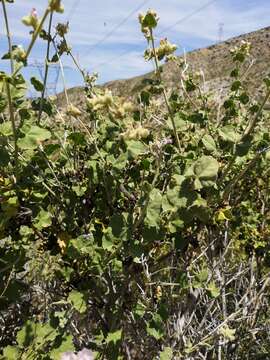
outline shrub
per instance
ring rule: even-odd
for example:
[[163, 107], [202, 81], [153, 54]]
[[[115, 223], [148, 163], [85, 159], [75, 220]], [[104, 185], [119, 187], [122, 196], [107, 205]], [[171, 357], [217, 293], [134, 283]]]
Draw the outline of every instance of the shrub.
[[[144, 58], [155, 61], [155, 78], [145, 82], [142, 91], [134, 103], [115, 97], [109, 91], [94, 87], [95, 77], [79, 69], [85, 81], [85, 113], [70, 103], [66, 91], [67, 111], [62, 113], [45, 95], [46, 83], [32, 77], [31, 83], [41, 95], [35, 100], [27, 99], [26, 92], [28, 85], [21, 74], [38, 36], [47, 42], [46, 72], [50, 61], [60, 61], [65, 52], [75, 60], [65, 37], [68, 27], [64, 24], [57, 25], [57, 34], [52, 35], [52, 22], [54, 11], [63, 12], [62, 1], [50, 1], [40, 20], [35, 13], [24, 19], [25, 24], [33, 27], [29, 47], [25, 50], [9, 42], [9, 52], [3, 57], [11, 61], [11, 74], [0, 72], [0, 105], [1, 113], [0, 136], [0, 209], [1, 285], [0, 300], [2, 324], [1, 345], [3, 359], [60, 359], [64, 353], [73, 353], [84, 348], [90, 348], [97, 359], [261, 359], [269, 357], [269, 221], [269, 119], [264, 107], [270, 95], [270, 79], [265, 79], [265, 97], [260, 103], [245, 90], [242, 80], [250, 45], [243, 43], [232, 51], [231, 87], [226, 98], [217, 103], [201, 90], [201, 78], [186, 71], [186, 64], [172, 55], [176, 47], [166, 39], [156, 48], [154, 32], [159, 20], [154, 10], [138, 17], [148, 45]], [[167, 89], [162, 80], [162, 60], [176, 62], [182, 86], [181, 90]], [[14, 2], [1, 0], [5, 15], [7, 3]], [[43, 28], [48, 16], [50, 20], [48, 31]], [[56, 53], [51, 57], [51, 46]]]

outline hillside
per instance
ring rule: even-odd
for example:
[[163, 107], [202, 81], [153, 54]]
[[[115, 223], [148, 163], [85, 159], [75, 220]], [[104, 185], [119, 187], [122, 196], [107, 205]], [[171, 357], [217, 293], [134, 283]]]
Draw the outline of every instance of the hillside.
[[[237, 46], [242, 40], [252, 43], [251, 56], [252, 65], [246, 75], [249, 91], [253, 91], [257, 94], [261, 93], [262, 80], [269, 71], [270, 49], [270, 26], [260, 30], [236, 37], [221, 43], [187, 53], [186, 58], [190, 67], [196, 71], [203, 71], [205, 79], [205, 84], [206, 90], [215, 90], [217, 89], [226, 90], [228, 80], [228, 76], [232, 67], [232, 63], [230, 53], [230, 49]], [[118, 80], [109, 82], [103, 85], [112, 91], [115, 95], [126, 96], [131, 96], [137, 93], [142, 87], [142, 79], [153, 77], [153, 73], [149, 73], [144, 75], [128, 79]], [[169, 63], [164, 65], [163, 77], [168, 87], [176, 87], [179, 83], [179, 71], [174, 63]], [[68, 90], [71, 102], [78, 106], [82, 106], [83, 100], [81, 94], [82, 88], [76, 87]], [[62, 104], [63, 100], [63, 94], [59, 94], [59, 103]]]

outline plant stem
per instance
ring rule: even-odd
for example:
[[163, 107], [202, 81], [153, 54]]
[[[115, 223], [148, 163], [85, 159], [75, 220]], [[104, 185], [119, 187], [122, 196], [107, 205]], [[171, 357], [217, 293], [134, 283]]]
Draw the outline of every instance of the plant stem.
[[18, 152], [17, 137], [15, 120], [15, 116], [14, 111], [11, 94], [10, 87], [10, 85], [7, 80], [6, 82], [6, 86], [8, 102], [10, 118], [12, 126], [13, 135], [14, 141], [14, 151], [15, 169], [15, 175], [16, 181], [17, 183], [18, 175]]
[[255, 157], [251, 160], [241, 172], [236, 175], [235, 176], [232, 180], [226, 187], [224, 191], [223, 199], [224, 201], [228, 201], [228, 200], [230, 193], [236, 184], [242, 179], [243, 179], [248, 170], [256, 163], [262, 153], [263, 152], [258, 152]]
[[[244, 132], [241, 137], [238, 143], [240, 144], [242, 142], [252, 133], [257, 124], [259, 118], [264, 108], [264, 107], [270, 96], [270, 88], [269, 88], [257, 112], [253, 119], [252, 119]], [[234, 154], [231, 160], [228, 165], [225, 169], [219, 181], [220, 184], [226, 177], [233, 166], [235, 161], [237, 157], [237, 156], [234, 152]]]
[[66, 83], [65, 78], [64, 70], [62, 62], [59, 54], [58, 51], [57, 47], [54, 41], [52, 41], [54, 48], [55, 49], [59, 64], [61, 73], [61, 75], [63, 83], [64, 92], [66, 100], [67, 105], [69, 105], [69, 100], [68, 96]]
[[264, 107], [270, 96], [270, 88], [269, 88], [258, 110], [255, 116], [250, 123], [246, 129], [240, 140], [241, 143], [246, 137], [247, 137], [251, 134], [257, 124], [259, 118], [264, 108]]
[[52, 42], [51, 35], [52, 22], [53, 16], [53, 12], [51, 12], [50, 15], [49, 19], [48, 34], [47, 49], [46, 54], [45, 71], [43, 85], [43, 89], [41, 98], [40, 102], [38, 118], [38, 124], [40, 123], [42, 112], [43, 106], [46, 90], [47, 81], [49, 68], [49, 62], [50, 50], [51, 40]]
[[154, 189], [160, 174], [160, 154], [159, 154], [156, 160], [156, 167], [155, 174], [153, 180], [151, 184], [151, 187], [147, 193], [147, 195], [143, 206], [141, 210], [141, 212], [138, 218], [135, 222], [133, 229], [133, 233], [134, 233], [136, 229], [140, 226], [144, 219], [146, 214], [148, 205], [150, 200], [151, 191]]
[[12, 74], [14, 71], [14, 61], [12, 51], [12, 45], [11, 34], [10, 32], [8, 19], [6, 7], [5, 2], [5, 0], [3, 0], [1, 1], [3, 10], [5, 24], [7, 37], [9, 49], [10, 60], [11, 72]]
[[[167, 106], [168, 111], [169, 115], [173, 128], [174, 133], [176, 140], [179, 153], [181, 153], [181, 147], [177, 131], [174, 119], [173, 113], [170, 106], [167, 94], [165, 89], [163, 87], [162, 91], [166, 106]], [[154, 55], [154, 59], [156, 70], [156, 74], [161, 82], [162, 79], [161, 78], [161, 75], [159, 67], [159, 62], [156, 51], [154, 38], [152, 29], [150, 29], [150, 35], [151, 43]]]
[[[78, 62], [72, 53], [71, 51], [72, 50], [68, 51], [67, 55], [70, 55], [73, 62], [76, 67], [81, 74], [83, 78], [84, 82], [85, 80], [85, 74], [83, 70], [81, 68]], [[66, 39], [64, 36], [64, 40], [66, 41]]]

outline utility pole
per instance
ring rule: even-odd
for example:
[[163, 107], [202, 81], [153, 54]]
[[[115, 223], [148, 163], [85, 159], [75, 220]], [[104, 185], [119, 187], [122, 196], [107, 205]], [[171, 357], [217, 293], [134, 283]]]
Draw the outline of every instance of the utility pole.
[[224, 26], [225, 24], [221, 22], [220, 24], [219, 22], [218, 37], [218, 43], [221, 43], [223, 41], [224, 31]]

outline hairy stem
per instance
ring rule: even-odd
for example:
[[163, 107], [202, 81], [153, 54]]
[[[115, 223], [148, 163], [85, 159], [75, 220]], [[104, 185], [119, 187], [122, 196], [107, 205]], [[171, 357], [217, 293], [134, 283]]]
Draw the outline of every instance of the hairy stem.
[[10, 32], [8, 19], [6, 7], [5, 2], [5, 0], [3, 0], [1, 1], [3, 10], [5, 26], [6, 28], [6, 33], [8, 42], [9, 50], [10, 59], [11, 73], [15, 72], [14, 71], [14, 61], [12, 51], [12, 45], [11, 34]]
[[242, 141], [250, 135], [254, 129], [264, 108], [264, 107], [270, 96], [270, 88], [269, 88], [258, 110], [255, 116], [251, 121], [247, 127], [244, 133], [241, 138], [240, 142]]
[[[162, 91], [166, 106], [168, 110], [169, 116], [173, 127], [174, 135], [176, 140], [179, 153], [181, 153], [181, 147], [177, 131], [176, 127], [172, 110], [170, 106], [166, 90], [163, 87]], [[157, 56], [154, 38], [152, 29], [150, 29], [150, 35], [151, 43], [154, 55], [154, 59], [156, 70], [156, 74], [161, 82], [161, 76], [159, 66], [159, 61]]]
[[11, 121], [13, 134], [14, 144], [14, 152], [15, 170], [15, 175], [16, 181], [17, 183], [18, 175], [18, 153], [17, 136], [15, 120], [15, 116], [14, 109], [12, 101], [10, 86], [10, 85], [7, 80], [6, 83], [6, 87], [8, 102], [10, 119]]
[[44, 100], [46, 92], [47, 79], [48, 77], [49, 65], [50, 47], [52, 39], [51, 38], [52, 21], [53, 17], [53, 12], [51, 12], [49, 18], [48, 33], [47, 47], [46, 54], [45, 71], [43, 85], [43, 89], [40, 102], [38, 119], [38, 123], [40, 123], [42, 112]]

